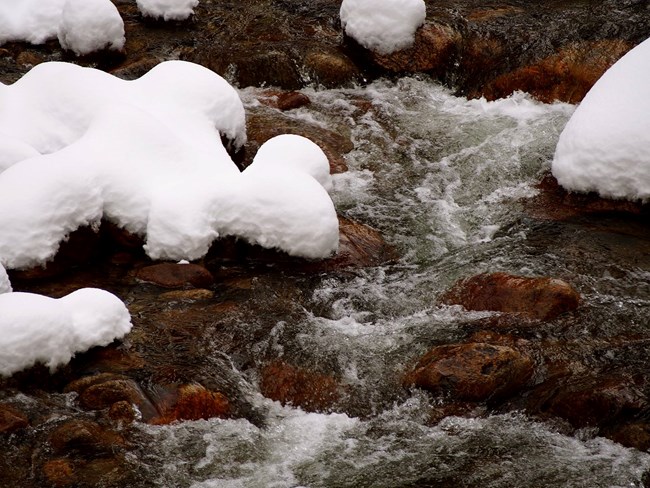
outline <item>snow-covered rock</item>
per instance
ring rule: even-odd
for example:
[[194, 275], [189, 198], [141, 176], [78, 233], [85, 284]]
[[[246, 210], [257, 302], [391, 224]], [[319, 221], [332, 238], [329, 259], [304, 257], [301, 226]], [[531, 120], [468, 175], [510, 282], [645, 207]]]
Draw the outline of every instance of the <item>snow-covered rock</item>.
[[587, 192], [594, 191], [606, 198], [637, 200], [650, 200], [650, 82], [650, 38], [626, 54], [603, 75], [585, 97], [567, 124], [559, 139], [552, 165], [553, 174], [564, 188], [572, 191]]
[[[240, 146], [246, 141], [244, 108], [236, 91], [226, 81], [206, 68], [182, 61], [171, 61], [160, 64], [138, 80], [124, 81], [97, 70], [64, 63], [45, 63], [36, 67], [13, 85], [0, 87], [0, 161], [14, 161], [0, 176], [0, 261], [6, 268], [25, 268], [44, 263], [56, 254], [60, 241], [80, 226], [97, 225], [103, 217], [132, 232], [146, 237], [145, 251], [154, 259], [193, 260], [203, 256], [218, 236], [234, 235], [263, 246], [281, 249], [293, 255], [311, 258], [328, 257], [338, 247], [338, 222], [332, 201], [323, 185], [328, 185], [322, 151], [305, 138], [292, 137], [287, 145], [271, 142], [260, 149], [263, 156], [241, 174], [220, 141], [219, 132]], [[280, 159], [287, 151], [287, 164], [275, 164], [274, 171], [255, 169]]]
[[0, 294], [0, 375], [7, 376], [41, 362], [52, 370], [59, 366], [67, 363], [76, 353], [85, 351], [96, 346], [103, 346], [127, 334], [132, 326], [129, 313], [122, 301], [110, 293], [99, 289], [83, 288], [59, 299], [55, 299], [35, 294], [19, 292]]
[[0, 263], [0, 294], [12, 292], [12, 288], [7, 274], [5, 268]]
[[416, 29], [424, 23], [426, 16], [426, 6], [423, 0], [343, 0], [340, 10], [340, 17], [342, 26], [346, 34], [354, 39], [366, 48], [381, 54], [389, 54], [395, 51], [410, 47], [414, 43]]
[[57, 36], [60, 21], [65, 0], [22, 0], [18, 1], [2, 0], [0, 4], [0, 44], [10, 41], [25, 41], [35, 44], [40, 44]]
[[199, 4], [199, 0], [137, 0], [137, 5], [140, 11], [143, 15], [166, 20], [184, 20], [193, 14], [193, 9]]
[[58, 41], [64, 49], [72, 50], [76, 55], [84, 55], [107, 48], [115, 50], [120, 50], [124, 47], [125, 41], [124, 23], [116, 7], [112, 2], [105, 0], [66, 0], [63, 8], [58, 31]]

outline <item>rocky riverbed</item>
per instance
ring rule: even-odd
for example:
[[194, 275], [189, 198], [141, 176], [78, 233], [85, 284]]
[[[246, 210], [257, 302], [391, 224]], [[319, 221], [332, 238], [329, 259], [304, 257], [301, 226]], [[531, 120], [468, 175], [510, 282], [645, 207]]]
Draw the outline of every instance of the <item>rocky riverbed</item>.
[[[38, 46], [16, 43], [0, 46], [0, 81], [11, 83], [40, 61], [65, 60], [96, 67], [131, 80], [164, 59], [178, 58], [204, 64], [240, 87], [246, 108], [249, 143], [234, 159], [244, 168], [264, 141], [280, 133], [299, 133], [318, 143], [328, 156], [335, 179], [334, 199], [340, 215], [340, 250], [336, 257], [319, 262], [303, 261], [227, 238], [217, 243], [203, 260], [189, 264], [150, 262], [143, 253], [141, 239], [111, 225], [75, 231], [46, 268], [9, 271], [14, 289], [58, 297], [84, 286], [104, 287], [126, 301], [135, 326], [125, 340], [81, 354], [53, 374], [41, 365], [0, 380], [0, 486], [316, 486], [512, 486], [519, 456], [532, 473], [517, 480], [520, 486], [641, 486], [650, 462], [650, 385], [647, 381], [650, 303], [647, 206], [564, 193], [547, 173], [556, 140], [573, 107], [552, 101], [578, 102], [609, 65], [650, 34], [650, 2], [483, 2], [477, 1], [427, 2], [427, 19], [410, 51], [377, 57], [341, 35], [337, 2], [327, 0], [231, 2], [203, 0], [191, 20], [169, 24], [141, 18], [132, 1], [115, 0], [128, 29], [126, 51], [77, 59], [54, 43]], [[520, 89], [531, 93], [493, 102]]]

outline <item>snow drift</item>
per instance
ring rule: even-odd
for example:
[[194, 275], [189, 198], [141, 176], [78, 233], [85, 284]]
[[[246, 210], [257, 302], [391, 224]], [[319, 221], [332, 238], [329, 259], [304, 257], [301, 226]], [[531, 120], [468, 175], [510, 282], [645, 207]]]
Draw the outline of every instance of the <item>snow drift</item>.
[[559, 139], [552, 165], [552, 172], [562, 186], [569, 190], [583, 192], [595, 191], [603, 197], [619, 199], [650, 200], [650, 83], [650, 39], [637, 46], [625, 55], [602, 76], [588, 93], [567, 124]]

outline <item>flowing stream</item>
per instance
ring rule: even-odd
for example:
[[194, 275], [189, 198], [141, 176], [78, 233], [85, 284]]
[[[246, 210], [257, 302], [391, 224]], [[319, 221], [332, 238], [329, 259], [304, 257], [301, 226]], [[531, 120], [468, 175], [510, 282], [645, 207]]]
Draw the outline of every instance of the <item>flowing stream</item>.
[[[468, 335], [468, 324], [491, 314], [440, 305], [437, 298], [459, 278], [487, 271], [563, 278], [579, 288], [589, 311], [543, 324], [530, 334], [530, 339], [561, 339], [577, 344], [591, 337], [612, 337], [625, 333], [645, 334], [650, 308], [647, 259], [631, 249], [643, 240], [630, 234], [616, 239], [593, 223], [537, 221], [526, 209], [544, 172], [548, 171], [558, 137], [575, 107], [565, 104], [544, 105], [521, 93], [497, 102], [459, 98], [426, 77], [377, 82], [362, 89], [307, 91], [313, 104], [291, 112], [291, 116], [351, 135], [356, 147], [346, 158], [351, 171], [335, 176], [334, 202], [341, 213], [378, 228], [402, 256], [397, 264], [311, 278], [297, 312], [288, 317], [274, 317], [270, 332], [251, 345], [251, 355], [280, 358], [340, 377], [349, 392], [337, 413], [310, 413], [265, 399], [259, 392], [257, 375], [232, 357], [230, 368], [262, 418], [257, 424], [244, 419], [196, 421], [166, 426], [139, 425], [140, 435], [151, 438], [146, 451], [129, 453], [144, 476], [159, 486], [204, 488], [397, 487], [479, 486], [486, 487], [642, 487], [641, 477], [650, 466], [650, 456], [597, 436], [593, 429], [572, 430], [561, 420], [539, 420], [518, 411], [485, 413], [480, 407], [470, 418], [447, 417], [437, 424], [430, 421], [431, 410], [441, 400], [421, 391], [401, 387], [399, 376], [433, 345], [461, 340]], [[623, 352], [610, 351], [609, 361], [644, 362], [646, 349]], [[242, 95], [248, 107], [256, 106], [255, 90], [244, 90]], [[241, 328], [256, 328], [256, 323], [242, 323]]]

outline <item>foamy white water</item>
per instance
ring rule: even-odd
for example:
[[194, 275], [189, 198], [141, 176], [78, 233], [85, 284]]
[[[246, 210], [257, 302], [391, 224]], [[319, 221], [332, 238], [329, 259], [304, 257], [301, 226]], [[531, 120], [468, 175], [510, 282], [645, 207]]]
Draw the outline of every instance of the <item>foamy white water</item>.
[[[586, 231], [575, 230], [575, 243], [567, 239], [575, 229], [532, 221], [523, 210], [522, 200], [535, 195], [535, 184], [550, 165], [557, 140], [574, 107], [566, 104], [540, 104], [522, 93], [496, 102], [463, 99], [425, 78], [405, 78], [395, 82], [379, 81], [363, 89], [308, 91], [313, 104], [287, 114], [351, 136], [356, 149], [346, 157], [351, 171], [334, 177], [333, 198], [340, 212], [376, 227], [402, 254], [399, 264], [321, 277], [305, 301], [303, 313], [278, 321], [270, 334], [252, 347], [255, 352], [338, 376], [350, 393], [338, 405], [344, 413], [310, 413], [266, 400], [258, 394], [256, 373], [241, 372], [242, 381], [249, 382], [251, 401], [265, 418], [258, 426], [246, 420], [210, 420], [163, 427], [143, 427], [143, 435], [152, 436], [156, 449], [145, 456], [157, 485], [199, 488], [333, 488], [338, 487], [409, 488], [453, 486], [510, 487], [640, 487], [643, 473], [650, 468], [650, 456], [599, 437], [595, 430], [572, 431], [564, 422], [544, 422], [519, 413], [488, 415], [479, 406], [474, 418], [449, 417], [433, 426], [429, 415], [440, 399], [401, 387], [400, 379], [406, 369], [432, 345], [465, 339], [468, 325], [491, 314], [440, 305], [436, 299], [458, 278], [489, 270], [566, 277], [582, 291], [591, 311], [567, 334], [574, 339], [642, 330], [650, 313], [648, 273], [630, 263], [607, 264], [607, 255], [590, 257], [587, 263], [579, 251]], [[254, 91], [244, 91], [244, 102], [255, 106]], [[370, 103], [368, 111], [357, 109]]]

